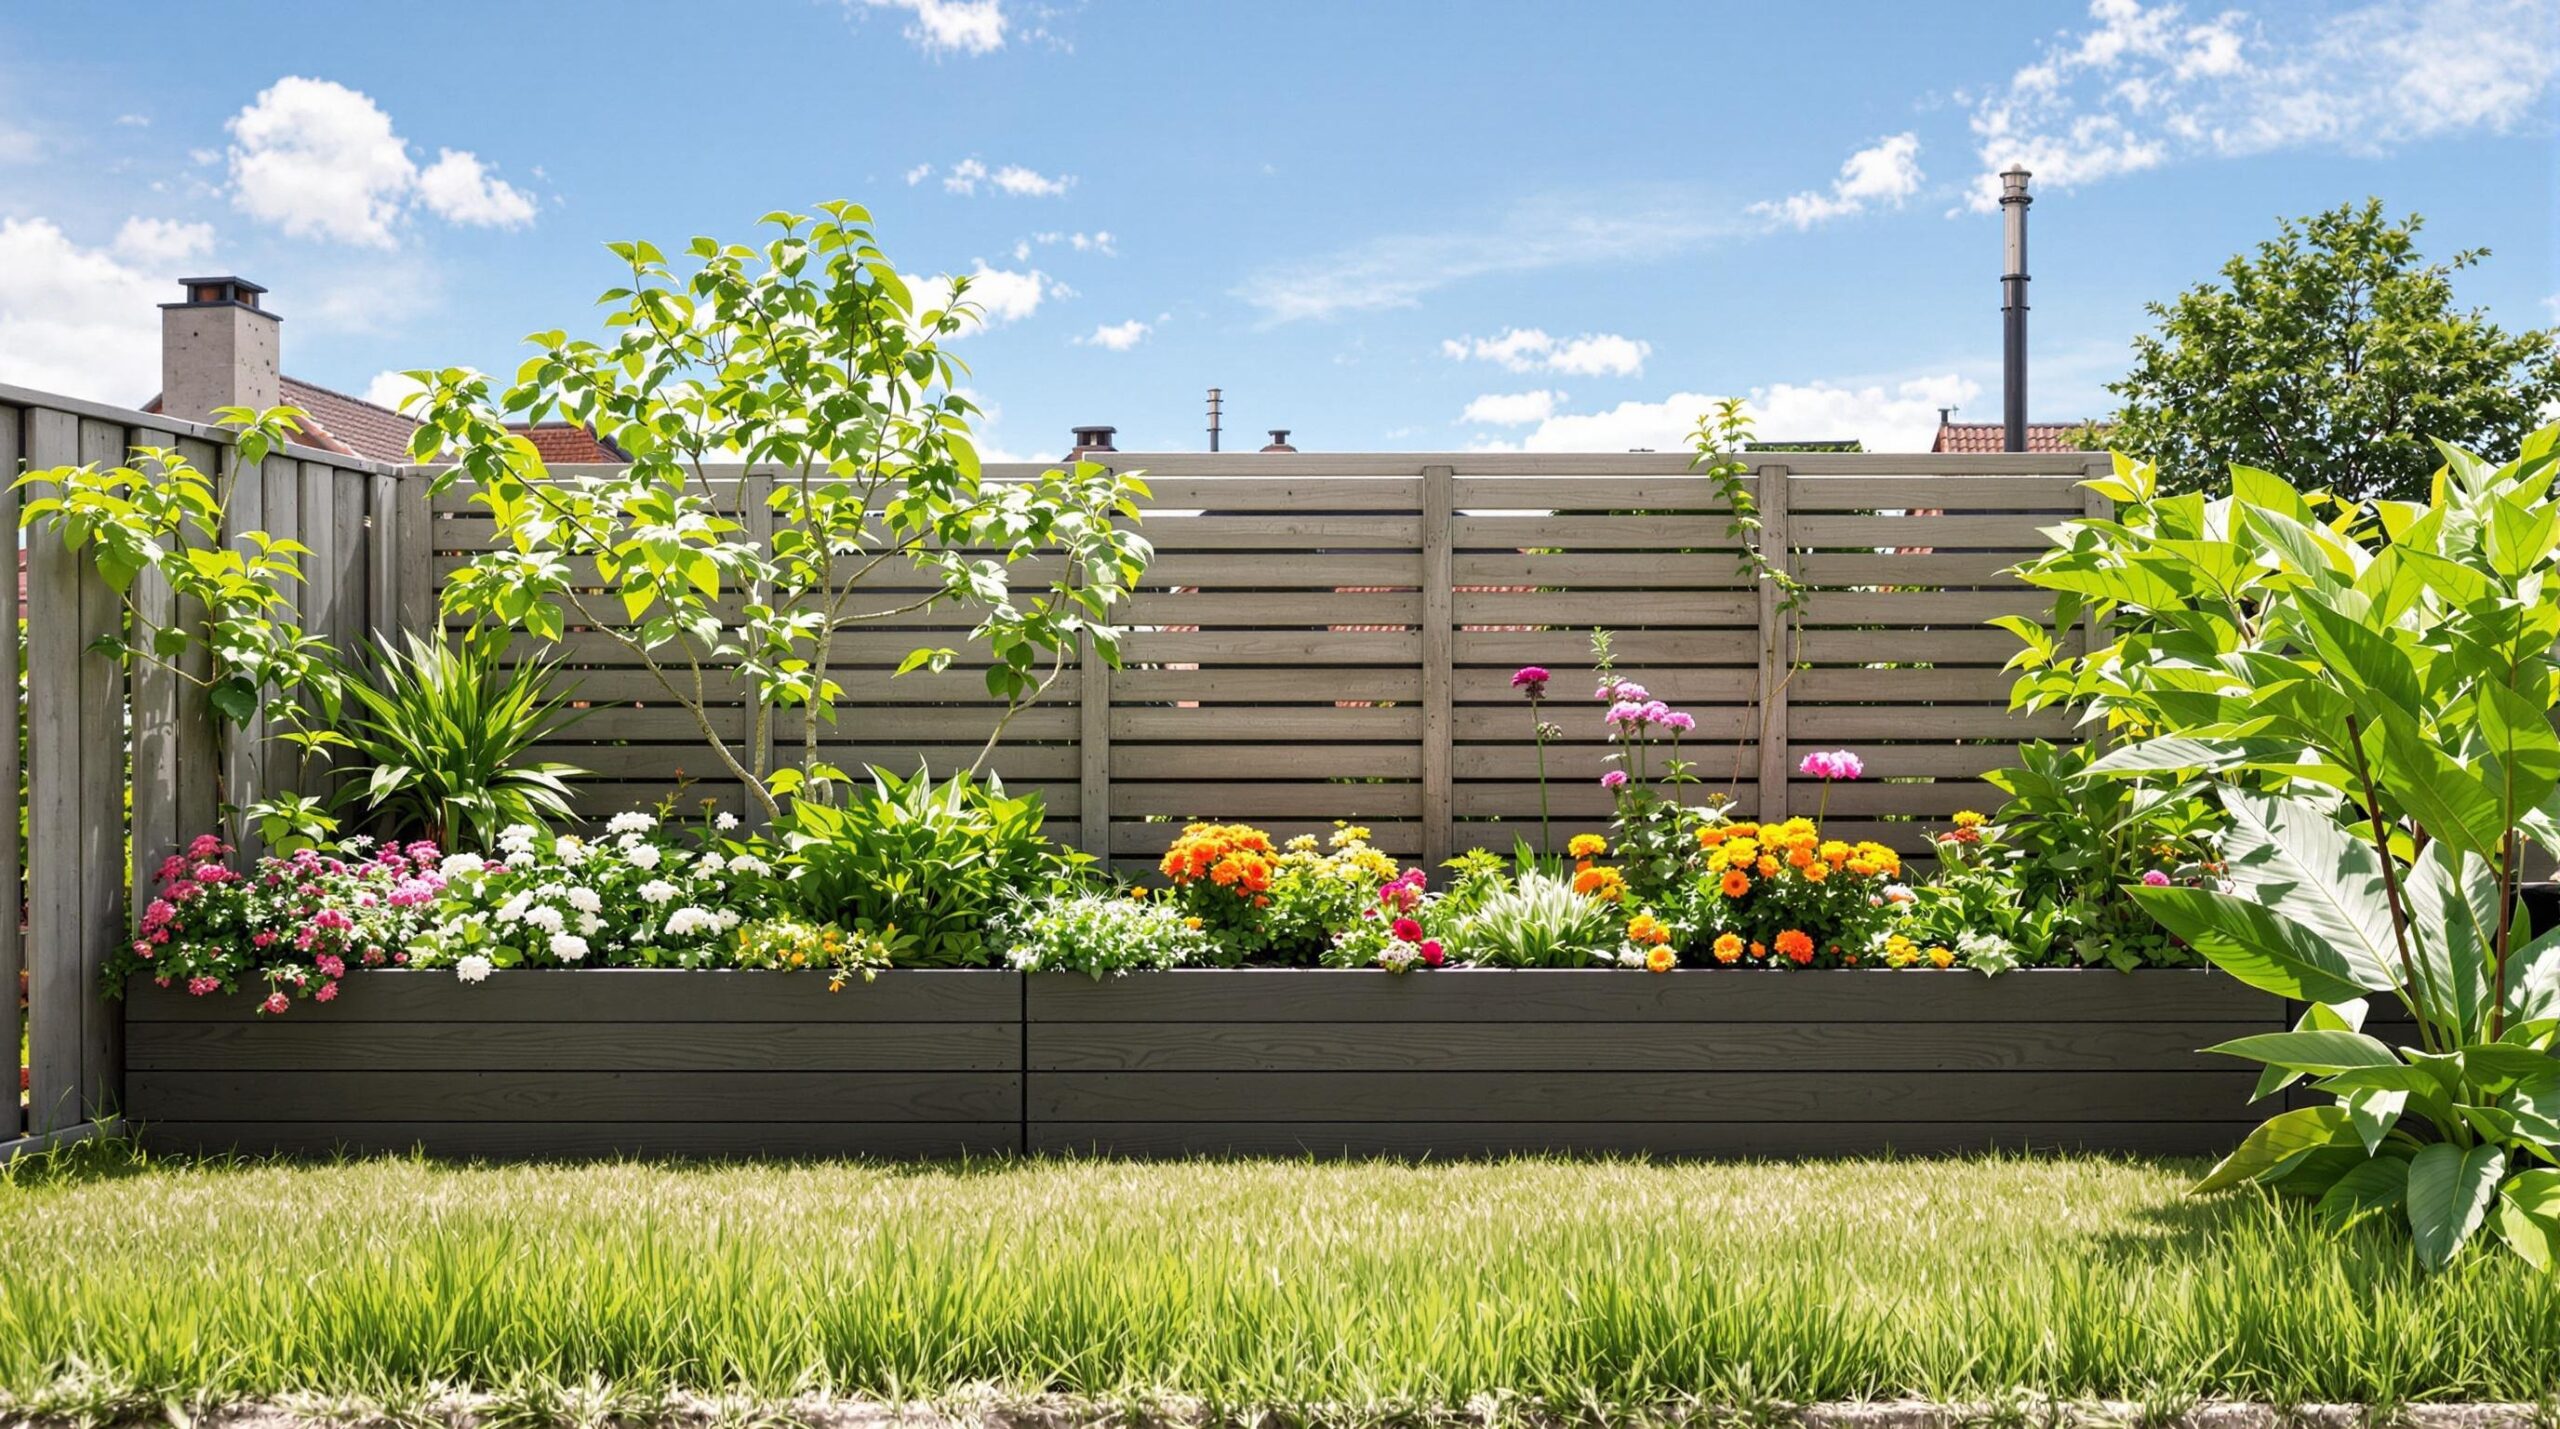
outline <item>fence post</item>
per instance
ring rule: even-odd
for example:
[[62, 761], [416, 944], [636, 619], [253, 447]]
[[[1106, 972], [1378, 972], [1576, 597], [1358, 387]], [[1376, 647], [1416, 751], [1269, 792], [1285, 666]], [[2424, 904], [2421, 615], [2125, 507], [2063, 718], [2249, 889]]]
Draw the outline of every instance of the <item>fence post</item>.
[[[206, 614], [200, 602], [191, 598], [177, 602], [172, 612], [180, 627], [198, 636], [179, 659], [184, 678], [174, 679], [174, 841], [219, 829], [219, 739], [207, 686], [213, 663], [211, 648], [201, 637]], [[183, 438], [177, 444], [183, 456], [219, 488], [233, 449], [204, 439]], [[133, 863], [137, 888], [148, 887], [149, 874], [138, 841]], [[191, 546], [221, 542], [220, 531], [209, 537], [199, 534], [188, 537]]]
[[1453, 518], [1454, 467], [1430, 464], [1421, 471], [1421, 541], [1422, 779], [1422, 848], [1425, 868], [1436, 869], [1454, 854], [1453, 718], [1454, 650], [1452, 526]]
[[[2113, 521], [2115, 516], [2114, 501], [2085, 485], [2082, 489], [2084, 519], [2095, 521]], [[2084, 655], [2096, 651], [2105, 642], [2104, 623], [2093, 605], [2083, 612]], [[2088, 477], [2094, 478], [2112, 474], [2112, 457], [2093, 462], [2087, 469]], [[2104, 748], [2107, 742], [2107, 727], [2101, 720], [2087, 736], [2088, 740]]]
[[1102, 655], [1089, 633], [1079, 633], [1079, 848], [1100, 860], [1110, 858], [1110, 716], [1114, 669]]
[[[0, 1044], [10, 1049], [6, 1060], [16, 1067], [24, 1031], [19, 1000], [20, 977], [26, 966], [18, 908], [22, 906], [20, 822], [13, 816], [0, 825], [0, 896], [10, 903], [0, 914]], [[0, 745], [0, 783], [11, 792], [13, 809], [22, 809], [21, 796], [19, 579], [0, 582], [0, 641]], [[0, 524], [13, 534], [17, 531], [20, 494], [15, 485], [24, 452], [24, 409], [0, 406], [0, 492]], [[0, 1143], [15, 1137], [24, 1129], [15, 1089], [0, 1087]]]
[[391, 472], [372, 472], [366, 477], [369, 519], [364, 567], [367, 590], [367, 629], [361, 633], [369, 640], [396, 641], [404, 629], [401, 596], [399, 478]]
[[[1792, 672], [1795, 649], [1789, 635], [1784, 593], [1775, 581], [1762, 576], [1757, 582], [1759, 653], [1758, 693], [1758, 775], [1753, 818], [1762, 821], [1778, 821], [1788, 817], [1789, 744], [1788, 677]], [[1789, 533], [1790, 475], [1785, 464], [1760, 466], [1754, 485], [1760, 528], [1758, 543], [1764, 562], [1790, 577], [1797, 570]]]
[[402, 467], [395, 478], [397, 593], [397, 629], [431, 639], [440, 614], [433, 565], [433, 516], [430, 492], [433, 474], [422, 468]]

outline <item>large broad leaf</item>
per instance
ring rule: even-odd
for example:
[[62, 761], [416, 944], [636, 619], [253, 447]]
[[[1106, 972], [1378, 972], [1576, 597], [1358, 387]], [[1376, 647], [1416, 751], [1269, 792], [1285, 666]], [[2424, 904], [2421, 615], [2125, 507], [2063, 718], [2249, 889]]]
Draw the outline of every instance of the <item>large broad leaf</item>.
[[2479, 686], [2477, 711], [2480, 731], [2490, 753], [2489, 770], [2493, 789], [2513, 817], [2542, 804], [2560, 787], [2560, 735], [2554, 734], [2548, 709], [2536, 700], [2504, 684], [2490, 682]]
[[2497, 1231], [2507, 1245], [2537, 1269], [2550, 1274], [2560, 1263], [2560, 1170], [2542, 1168], [2522, 1172], [2505, 1182], [2497, 1210]]
[[2342, 1226], [2377, 1213], [2397, 1210], [2406, 1202], [2410, 1162], [2396, 1155], [2371, 1159], [2342, 1176], [2317, 1203], [2317, 1212]]
[[2307, 598], [2296, 603], [2300, 627], [2351, 702], [2371, 720], [2385, 710], [2412, 711], [2420, 706], [2420, 678], [2411, 656], [2385, 634], [2352, 617]]
[[2383, 1140], [2399, 1122], [2410, 1097], [2410, 1092], [2396, 1089], [2371, 1089], [2351, 1094], [2344, 1101], [2351, 1123], [2367, 1155], [2374, 1154]]
[[2510, 954], [2506, 965], [2505, 1010], [2509, 1024], [2560, 1017], [2560, 928], [2553, 928]]
[[2497, 1146], [2481, 1145], [2466, 1149], [2440, 1142], [2420, 1148], [2410, 1163], [2406, 1208], [2420, 1262], [2430, 1270], [2441, 1269], [2482, 1225], [2505, 1169], [2505, 1155]]
[[2256, 1128], [2193, 1189], [2198, 1194], [2234, 1187], [2272, 1173], [2305, 1153], [2341, 1144], [2352, 1144], [2353, 1132], [2343, 1107], [2330, 1105], [2296, 1109], [2274, 1116]]
[[2411, 916], [2412, 959], [2417, 972], [2416, 1003], [2425, 1020], [2439, 1027], [2459, 1029], [2458, 1041], [2477, 1041], [2483, 1034], [2491, 991], [2490, 954], [2495, 945], [2503, 883], [2489, 862], [2438, 841], [2430, 844], [2409, 868], [2405, 885]]
[[2250, 899], [2200, 888], [2134, 886], [2126, 891], [2158, 921], [2213, 964], [2251, 986], [2292, 1000], [2336, 1003], [2391, 987], [2395, 980], [2338, 950], [2327, 938]]
[[2243, 1057], [2306, 1073], [2331, 1074], [2358, 1068], [2402, 1065], [2389, 1046], [2363, 1033], [2350, 1031], [2310, 1030], [2259, 1034], [2231, 1040], [2204, 1049], [2208, 1052]]
[[2548, 1149], [2560, 1153], [2560, 1075], [2544, 1074], [2520, 1081], [2506, 1101], [2505, 1108], [2513, 1118], [2517, 1133], [2541, 1143]]
[[2260, 736], [2209, 737], [2169, 736], [2126, 745], [2110, 751], [2089, 766], [2089, 774], [2142, 774], [2194, 770], [2214, 772], [2252, 765], [2293, 763], [2303, 754], [2301, 742]]
[[[2337, 1004], [2310, 1003], [2297, 1019], [2292, 1030], [2299, 1031], [2321, 1030], [2360, 1031], [2368, 1011], [2368, 1002], [2360, 998]], [[2262, 1100], [2300, 1080], [2303, 1074], [2271, 1065], [2265, 1068], [2251, 1097], [2252, 1102]]]
[[2458, 764], [2422, 733], [2414, 716], [2404, 708], [2377, 710], [2382, 736], [2373, 753], [2386, 803], [2418, 820], [2436, 837], [2485, 858], [2495, 857], [2509, 830], [2506, 812], [2481, 771]]
[[2372, 846], [2343, 828], [2320, 806], [2228, 787], [2221, 798], [2233, 824], [2225, 839], [2227, 874], [2241, 894], [2270, 907], [2291, 922], [2329, 941], [2351, 970], [2350, 980], [2367, 989], [2394, 985], [2398, 953], [2381, 858]]

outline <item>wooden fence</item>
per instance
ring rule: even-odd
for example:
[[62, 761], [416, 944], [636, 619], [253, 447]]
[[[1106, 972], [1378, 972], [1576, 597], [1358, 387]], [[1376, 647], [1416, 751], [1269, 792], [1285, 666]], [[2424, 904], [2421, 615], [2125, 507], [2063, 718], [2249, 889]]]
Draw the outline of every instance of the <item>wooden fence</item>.
[[[1430, 860], [1536, 831], [1538, 753], [1512, 672], [1533, 663], [1556, 673], [1545, 715], [1564, 731], [1547, 753], [1557, 836], [1605, 817], [1604, 730], [1588, 681], [1591, 628], [1613, 632], [1620, 671], [1700, 720], [1684, 748], [1706, 793], [1730, 793], [1760, 817], [1816, 812], [1824, 795], [1793, 772], [1806, 751], [1845, 746], [1862, 752], [1870, 777], [1828, 793], [1828, 820], [1845, 834], [1920, 849], [1933, 822], [2001, 797], [1978, 779], [2027, 738], [2071, 739], [2067, 717], [2008, 713], [2010, 635], [1983, 623], [1997, 614], [2045, 614], [2050, 601], [2002, 572], [2047, 545], [2044, 530], [2092, 509], [2081, 483], [2104, 458], [1787, 454], [1756, 462], [1750, 477], [1770, 559], [1806, 588], [1791, 618], [1776, 587], [1741, 568], [1724, 503], [1682, 454], [1615, 455], [1113, 455], [1124, 469], [1143, 470], [1155, 497], [1141, 528], [1158, 554], [1125, 619], [1134, 626], [1118, 670], [1090, 657], [1010, 728], [990, 764], [1010, 785], [1041, 790], [1059, 836], [1137, 872], [1189, 818], [1252, 821], [1284, 836], [1357, 820], [1391, 853]], [[959, 643], [970, 616], [934, 611], [853, 637], [846, 704], [822, 746], [838, 764], [966, 766], [999, 713], [980, 685], [983, 649], [941, 674], [887, 675], [908, 648]], [[606, 635], [573, 631], [559, 647], [593, 712], [546, 753], [599, 775], [581, 787], [588, 812], [601, 815], [657, 798], [713, 766], [689, 719]], [[460, 492], [437, 501], [435, 565], [447, 577], [492, 537]], [[689, 791], [738, 808], [737, 790], [708, 778]], [[722, 709], [723, 733], [746, 733], [745, 705]], [[716, 482], [760, 479], [731, 467]]]
[[[0, 741], [0, 785], [17, 791], [19, 818], [0, 822], [0, 888], [18, 889], [23, 918], [0, 919], [0, 1043], [26, 1047], [25, 1094], [0, 1110], [0, 1151], [74, 1136], [121, 1101], [120, 1009], [102, 996], [102, 967], [146, 900], [157, 865], [191, 836], [214, 829], [224, 791], [316, 790], [329, 776], [284, 768], [272, 748], [263, 762], [254, 738], [218, 744], [201, 685], [154, 664], [127, 673], [93, 643], [126, 628], [128, 603], [48, 529], [21, 540], [21, 580], [0, 583], [0, 627], [21, 631], [21, 639], [0, 642], [0, 718], [18, 737]], [[298, 604], [305, 625], [341, 651], [359, 650], [373, 630], [424, 623], [428, 606], [425, 482], [419, 476], [345, 456], [295, 447], [240, 468], [225, 432], [186, 422], [0, 385], [0, 472], [127, 463], [135, 446], [168, 447], [237, 483], [231, 506], [234, 530], [262, 529], [309, 546]], [[130, 595], [131, 608], [156, 625], [175, 615], [169, 590], [146, 579]], [[15, 531], [25, 492], [0, 491], [0, 523]]]

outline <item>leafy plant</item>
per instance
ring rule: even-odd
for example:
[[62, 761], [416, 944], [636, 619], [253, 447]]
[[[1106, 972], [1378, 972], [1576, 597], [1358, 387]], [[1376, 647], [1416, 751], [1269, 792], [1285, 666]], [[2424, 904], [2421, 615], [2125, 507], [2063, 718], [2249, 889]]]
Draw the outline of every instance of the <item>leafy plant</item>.
[[400, 829], [431, 829], [447, 848], [491, 845], [507, 826], [567, 822], [572, 816], [566, 780], [585, 772], [565, 763], [526, 761], [526, 751], [582, 717], [566, 713], [567, 694], [553, 691], [558, 661], [507, 664], [496, 641], [462, 642], [459, 647], [412, 634], [400, 649], [380, 651], [372, 671], [354, 670], [343, 686], [349, 701], [340, 732], [371, 768], [365, 783], [348, 786], [341, 797], [390, 816]]
[[2025, 904], [2048, 911], [2042, 944], [2018, 948], [2027, 965], [2066, 961], [2132, 967], [2191, 965], [2199, 960], [2174, 940], [2124, 890], [2152, 873], [2190, 882], [2215, 865], [2221, 815], [2204, 780], [2170, 775], [2126, 776], [2091, 772], [2103, 750], [2091, 743], [2061, 747], [2040, 740], [2019, 749], [2020, 764], [1984, 776], [2012, 796], [1996, 815], [2000, 859], [2007, 862]]
[[[2087, 602], [2136, 614], [2127, 634], [2082, 658], [2031, 650], [2019, 700], [2085, 699], [2107, 723], [2141, 735], [2089, 766], [2111, 776], [2215, 773], [2228, 826], [2225, 887], [2132, 886], [2127, 893], [2214, 965], [2262, 990], [2313, 1004], [2295, 1030], [2243, 1038], [2214, 1049], [2266, 1064], [2261, 1095], [2305, 1079], [2338, 1101], [2271, 1117], [2199, 1189], [2254, 1183], [2312, 1196], [2341, 1219], [2388, 1215], [2409, 1225], [2421, 1263], [2439, 1268], [2485, 1226], [2537, 1267], [2560, 1264], [2560, 928], [2533, 931], [2517, 895], [2529, 843], [2560, 850], [2560, 741], [2550, 717], [2560, 693], [2551, 655], [2560, 635], [2560, 506], [2552, 500], [2560, 427], [2528, 436], [2517, 459], [2500, 466], [2449, 447], [2426, 504], [2306, 495], [2267, 472], [2235, 467], [2232, 498], [2160, 494], [2152, 468], [2125, 460], [2095, 488], [2122, 505], [2119, 519], [2075, 522], [2023, 575], [2060, 593], [2057, 630]], [[2362, 1031], [2374, 997], [2396, 998], [2415, 1022], [2416, 1046], [2394, 1046]]]
[[[987, 691], [1005, 706], [986, 747], [1058, 678], [1083, 641], [1116, 662], [1121, 631], [1107, 620], [1152, 553], [1132, 529], [1144, 483], [1089, 462], [1008, 484], [984, 481], [968, 423], [977, 410], [955, 385], [963, 370], [941, 345], [977, 319], [967, 277], [948, 280], [948, 296], [918, 294], [876, 243], [863, 208], [838, 201], [808, 214], [768, 213], [762, 248], [693, 239], [681, 274], [647, 241], [609, 244], [629, 276], [603, 296], [616, 337], [601, 345], [553, 330], [528, 339], [539, 349], [493, 408], [488, 379], [462, 368], [408, 374], [424, 386], [413, 452], [422, 460], [450, 452], [438, 489], [465, 482], [496, 523], [500, 542], [446, 586], [446, 609], [557, 640], [573, 622], [622, 648], [694, 722], [722, 768], [774, 819], [797, 794], [827, 801], [845, 777], [818, 758], [821, 725], [833, 723], [850, 633], [948, 605], [974, 611]], [[593, 427], [631, 455], [623, 470], [600, 476], [556, 475], [508, 420], [537, 421], [556, 414]], [[735, 691], [732, 672], [754, 695], [748, 729], [731, 732], [714, 710]], [[959, 650], [930, 646], [908, 652], [896, 672], [948, 669]], [[800, 710], [796, 760], [774, 766], [776, 718]], [[773, 474], [768, 481], [714, 482], [708, 464], [738, 462]], [[1014, 583], [1018, 563], [1052, 556], [1055, 571], [1036, 589]]]
[[1015, 923], [1005, 960], [1020, 970], [1081, 972], [1098, 979], [1111, 974], [1209, 964], [1216, 950], [1196, 918], [1170, 902], [1147, 899], [1141, 889], [1128, 894], [1081, 891], [1057, 893], [1028, 906]]
[[1007, 795], [1000, 780], [956, 772], [938, 786], [923, 767], [907, 778], [874, 767], [869, 790], [836, 807], [798, 800], [774, 831], [780, 851], [773, 893], [784, 910], [883, 941], [899, 967], [983, 966], [996, 955], [989, 928], [1009, 898], [1044, 896], [1074, 888], [1091, 856], [1057, 847], [1043, 835], [1044, 803], [1038, 794]]
[[1451, 940], [1461, 961], [1498, 967], [1525, 968], [1583, 967], [1591, 965], [1599, 954], [1617, 945], [1619, 932], [1614, 906], [1576, 892], [1569, 882], [1542, 872], [1524, 871], [1506, 886], [1489, 891], [1452, 925]]
[[[21, 528], [45, 527], [75, 553], [84, 552], [127, 608], [127, 622], [98, 644], [126, 664], [148, 663], [204, 691], [217, 750], [227, 755], [263, 715], [280, 737], [309, 749], [337, 741], [325, 726], [336, 697], [336, 679], [326, 640], [301, 628], [291, 590], [302, 581], [298, 561], [309, 548], [258, 529], [225, 535], [226, 516], [238, 476], [284, 445], [304, 415], [294, 408], [217, 408], [217, 422], [235, 432], [235, 461], [214, 473], [202, 472], [174, 448], [138, 446], [129, 465], [64, 467], [26, 473], [14, 485], [37, 493], [20, 508]], [[222, 800], [241, 814], [261, 789], [220, 788]], [[166, 590], [167, 604], [139, 599], [146, 574]], [[233, 765], [227, 757], [216, 760], [214, 778], [225, 781]]]

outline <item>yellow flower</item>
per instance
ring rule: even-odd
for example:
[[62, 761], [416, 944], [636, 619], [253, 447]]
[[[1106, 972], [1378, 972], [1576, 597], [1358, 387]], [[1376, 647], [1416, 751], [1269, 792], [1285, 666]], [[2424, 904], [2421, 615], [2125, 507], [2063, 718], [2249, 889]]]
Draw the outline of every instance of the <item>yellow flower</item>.
[[1569, 842], [1567, 851], [1570, 856], [1578, 859], [1598, 856], [1608, 852], [1608, 842], [1604, 836], [1586, 833], [1573, 836]]
[[1954, 960], [1954, 954], [1945, 946], [1933, 946], [1927, 949], [1926, 956], [1933, 966], [1940, 969], [1948, 968]]
[[1656, 973], [1666, 973], [1674, 968], [1677, 962], [1676, 954], [1667, 946], [1657, 945], [1647, 954], [1646, 965], [1649, 971]]
[[1845, 842], [1837, 840], [1830, 840], [1822, 843], [1819, 848], [1820, 856], [1834, 868], [1842, 867], [1852, 855], [1851, 846]]
[[1757, 860], [1756, 866], [1759, 873], [1763, 878], [1772, 878], [1778, 875], [1781, 865], [1776, 858], [1764, 855]]
[[1969, 810], [1960, 810], [1953, 815], [1954, 825], [1959, 828], [1978, 828], [1987, 822], [1986, 816], [1978, 812]]
[[1748, 836], [1738, 836], [1726, 844], [1723, 850], [1731, 863], [1738, 865], [1751, 863], [1758, 855], [1760, 847], [1757, 840]]
[[1744, 949], [1744, 941], [1736, 934], [1728, 931], [1718, 936], [1712, 946], [1712, 954], [1720, 963], [1731, 964], [1740, 957]]
[[1905, 934], [1895, 933], [1887, 937], [1883, 953], [1884, 960], [1888, 966], [1895, 968], [1909, 967], [1920, 958], [1921, 954], [1916, 944]]
[[1626, 932], [1631, 941], [1645, 944], [1660, 945], [1668, 943], [1672, 937], [1671, 929], [1659, 919], [1649, 913], [1639, 913], [1628, 922]]
[[1816, 862], [1802, 869], [1802, 876], [1806, 882], [1814, 884], [1824, 883], [1829, 875], [1830, 869], [1827, 864]]
[[1185, 917], [1183, 921], [1186, 928], [1197, 932], [1204, 926], [1202, 918], [1196, 915]]
[[1597, 866], [1584, 868], [1576, 874], [1572, 887], [1575, 893], [1589, 896], [1599, 901], [1615, 902], [1623, 898], [1625, 891], [1623, 875], [1617, 869]]

